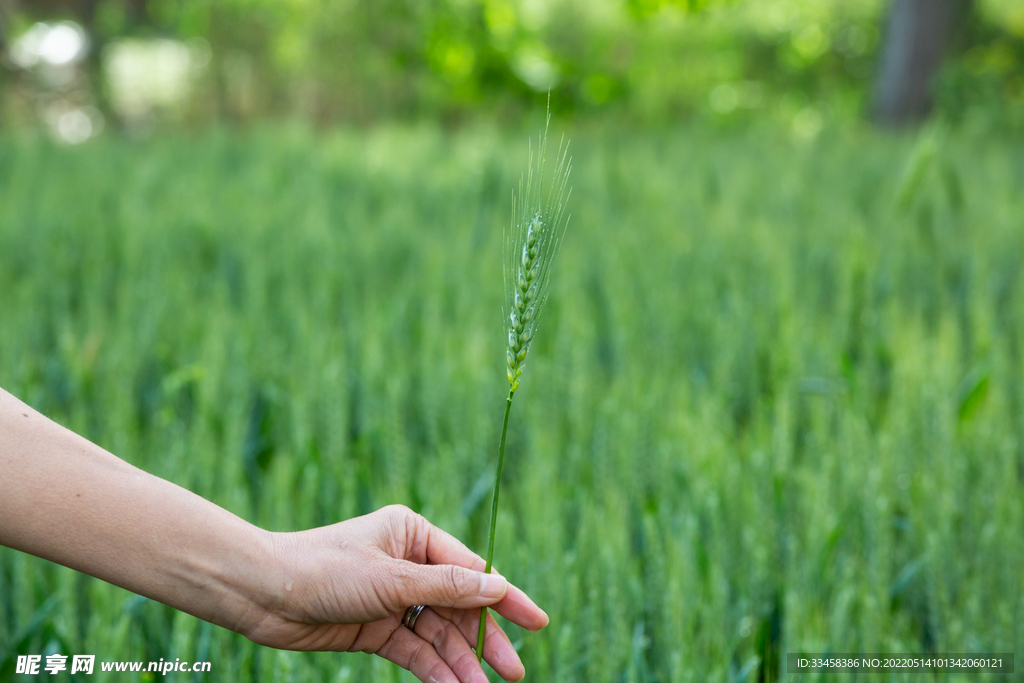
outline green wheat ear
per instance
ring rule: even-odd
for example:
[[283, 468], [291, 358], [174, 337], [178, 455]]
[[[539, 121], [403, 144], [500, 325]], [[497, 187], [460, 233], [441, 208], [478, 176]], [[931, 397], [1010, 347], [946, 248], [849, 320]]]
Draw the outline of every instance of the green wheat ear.
[[[513, 196], [513, 220], [506, 235], [504, 276], [506, 293], [505, 312], [508, 340], [506, 357], [509, 392], [507, 396], [491, 506], [489, 539], [485, 571], [490, 573], [492, 566], [498, 500], [510, 409], [513, 396], [518, 387], [530, 346], [534, 338], [547, 295], [551, 265], [560, 246], [568, 221], [565, 209], [570, 193], [568, 185], [571, 164], [566, 141], [560, 144], [551, 181], [545, 184], [544, 172], [550, 116], [549, 112], [544, 130], [539, 138], [536, 156], [531, 146], [527, 173], [520, 180], [518, 193]], [[476, 652], [479, 660], [482, 656], [486, 625], [487, 607], [481, 609]]]
[[557, 253], [568, 222], [564, 212], [570, 191], [567, 185], [571, 166], [567, 143], [560, 145], [556, 165], [550, 185], [545, 189], [543, 171], [547, 141], [547, 126], [539, 141], [536, 163], [531, 149], [529, 169], [525, 177], [521, 179], [518, 196], [514, 197], [512, 226], [507, 235], [505, 255], [506, 317], [508, 328], [508, 347], [507, 352], [508, 378], [512, 392], [518, 387], [527, 354], [535, 333], [541, 310], [546, 299], [551, 265]]

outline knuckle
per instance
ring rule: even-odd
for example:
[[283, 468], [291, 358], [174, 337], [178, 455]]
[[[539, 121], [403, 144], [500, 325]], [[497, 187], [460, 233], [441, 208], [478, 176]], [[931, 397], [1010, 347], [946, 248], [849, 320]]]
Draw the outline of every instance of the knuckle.
[[432, 641], [432, 643], [438, 652], [443, 652], [449, 649], [449, 644], [453, 638], [453, 631], [452, 633], [453, 624], [449, 623], [440, 628], [435, 635]]
[[[469, 619], [469, 626], [470, 630], [478, 627], [479, 609], [472, 610], [454, 610], [450, 619], [453, 625], [460, 628], [465, 624], [467, 619]], [[477, 620], [475, 623], [472, 619], [472, 614], [476, 614]]]
[[452, 664], [452, 669], [464, 672], [465, 678], [469, 678], [470, 672], [479, 666], [475, 655], [472, 651], [468, 651], [456, 658], [456, 659]]
[[383, 507], [380, 511], [391, 524], [397, 526], [403, 524], [410, 516], [414, 514], [408, 507], [400, 504], [393, 504]]
[[409, 661], [412, 663], [418, 662], [423, 659], [426, 645], [425, 641], [419, 640], [412, 645], [409, 654]]
[[439, 681], [445, 679], [446, 675], [450, 669], [443, 661], [438, 661], [432, 666], [430, 668], [427, 673], [427, 680]]
[[417, 536], [417, 531], [421, 526], [422, 517], [404, 505], [394, 504], [382, 508], [378, 511], [381, 515], [381, 526], [387, 538], [392, 553], [399, 557], [406, 558], [410, 552], [410, 548], [414, 547]]
[[458, 599], [462, 595], [465, 584], [465, 580], [464, 571], [453, 565], [446, 565], [444, 571], [443, 576], [444, 580], [443, 584], [446, 591], [446, 596], [453, 602]]

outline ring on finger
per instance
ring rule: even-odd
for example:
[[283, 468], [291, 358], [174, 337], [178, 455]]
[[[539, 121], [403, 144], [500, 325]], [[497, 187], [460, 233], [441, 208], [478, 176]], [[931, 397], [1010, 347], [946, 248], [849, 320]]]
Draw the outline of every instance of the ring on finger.
[[403, 617], [402, 624], [411, 631], [415, 632], [415, 624], [421, 613], [427, 607], [424, 605], [416, 605], [408, 608]]

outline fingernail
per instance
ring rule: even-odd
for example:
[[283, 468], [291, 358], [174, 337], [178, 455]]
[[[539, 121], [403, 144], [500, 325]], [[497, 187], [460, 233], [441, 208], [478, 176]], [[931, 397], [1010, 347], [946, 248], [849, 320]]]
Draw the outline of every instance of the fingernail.
[[480, 587], [479, 592], [482, 597], [491, 598], [499, 598], [505, 595], [508, 585], [506, 579], [498, 575], [489, 575], [480, 573]]

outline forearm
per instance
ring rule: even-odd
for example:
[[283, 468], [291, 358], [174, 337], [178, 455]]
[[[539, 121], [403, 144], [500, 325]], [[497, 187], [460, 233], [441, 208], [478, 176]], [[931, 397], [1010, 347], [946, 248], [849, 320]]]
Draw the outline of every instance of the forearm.
[[266, 577], [271, 536], [227, 511], [178, 486], [142, 471], [44, 417], [0, 388], [0, 543], [67, 566], [237, 631], [246, 632], [261, 617], [255, 604], [273, 604], [276, 583], [285, 584]]

